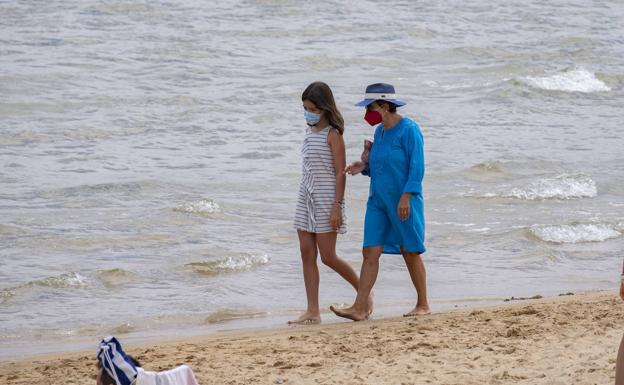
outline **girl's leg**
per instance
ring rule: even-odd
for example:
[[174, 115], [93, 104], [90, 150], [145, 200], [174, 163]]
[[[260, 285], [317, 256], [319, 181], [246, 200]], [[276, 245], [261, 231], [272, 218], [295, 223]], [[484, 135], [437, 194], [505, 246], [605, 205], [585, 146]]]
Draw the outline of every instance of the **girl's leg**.
[[326, 265], [334, 270], [354, 287], [357, 292], [359, 283], [359, 277], [353, 268], [349, 263], [337, 256], [335, 249], [336, 246], [337, 232], [330, 232], [328, 233], [324, 233], [316, 234], [316, 239], [322, 262]]
[[288, 322], [290, 324], [313, 324], [321, 322], [318, 297], [319, 287], [319, 272], [317, 264], [317, 248], [315, 234], [299, 230], [298, 233], [303, 271], [307, 300], [307, 308], [306, 312], [296, 319]]
[[430, 314], [430, 310], [427, 299], [426, 282], [426, 271], [420, 253], [408, 252], [401, 250], [412, 281], [417, 293], [417, 303], [414, 309], [403, 316], [413, 316]]
[[624, 337], [623, 337], [620, 344], [618, 352], [616, 364], [615, 383], [617, 385], [624, 385]]
[[379, 260], [383, 250], [383, 246], [375, 246], [373, 247], [367, 247], [363, 249], [363, 262], [360, 277], [360, 283], [355, 303], [351, 307], [343, 309], [339, 309], [332, 307], [330, 308], [336, 315], [358, 321], [367, 319], [369, 315], [369, 301], [370, 295], [378, 274], [379, 266]]

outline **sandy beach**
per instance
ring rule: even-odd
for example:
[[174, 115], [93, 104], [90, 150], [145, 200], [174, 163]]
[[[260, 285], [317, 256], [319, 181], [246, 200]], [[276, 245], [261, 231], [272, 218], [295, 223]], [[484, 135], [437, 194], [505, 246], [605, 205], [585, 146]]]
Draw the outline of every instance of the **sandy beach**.
[[[553, 298], [511, 301], [496, 307], [442, 312], [419, 318], [398, 318], [375, 320], [358, 323], [339, 323], [264, 331], [250, 331], [211, 335], [178, 341], [125, 346], [126, 350], [140, 360], [146, 370], [162, 370], [184, 363], [192, 366], [200, 384], [530, 384], [609, 384], [613, 382], [616, 351], [621, 337], [624, 306], [615, 292], [567, 295]], [[95, 382], [94, 351], [37, 357], [0, 363], [0, 384], [86, 384]]]

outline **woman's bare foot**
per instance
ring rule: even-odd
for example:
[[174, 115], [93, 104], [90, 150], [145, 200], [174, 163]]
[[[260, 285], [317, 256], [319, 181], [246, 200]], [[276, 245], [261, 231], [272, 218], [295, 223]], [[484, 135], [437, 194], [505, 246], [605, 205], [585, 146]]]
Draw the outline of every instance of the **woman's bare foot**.
[[416, 305], [416, 307], [411, 311], [405, 314], [404, 313], [404, 317], [412, 317], [426, 315], [431, 314], [430, 308], [429, 308], [428, 304], [424, 305]]
[[304, 313], [299, 317], [297, 319], [288, 321], [289, 326], [290, 325], [310, 325], [322, 323], [321, 322], [320, 312], [313, 312], [307, 311]]
[[330, 306], [330, 310], [338, 316], [356, 321], [362, 321], [368, 319], [370, 313], [366, 310], [356, 310], [354, 306], [347, 308], [340, 309], [333, 307], [335, 306]]

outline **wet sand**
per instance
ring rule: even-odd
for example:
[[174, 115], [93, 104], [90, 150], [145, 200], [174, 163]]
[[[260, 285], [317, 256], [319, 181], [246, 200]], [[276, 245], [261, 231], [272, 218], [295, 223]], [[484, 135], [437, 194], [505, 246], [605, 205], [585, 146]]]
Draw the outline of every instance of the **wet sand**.
[[[624, 304], [613, 291], [542, 299], [511, 301], [496, 307], [442, 312], [418, 318], [398, 318], [375, 320], [358, 323], [339, 323], [272, 330], [222, 333], [169, 342], [125, 346], [126, 350], [140, 360], [146, 370], [164, 370], [185, 362], [192, 367], [200, 384], [503, 384], [609, 384], [613, 382], [616, 352], [622, 335]], [[95, 354], [93, 350], [80, 353], [67, 353], [0, 362], [0, 384], [95, 384]]]

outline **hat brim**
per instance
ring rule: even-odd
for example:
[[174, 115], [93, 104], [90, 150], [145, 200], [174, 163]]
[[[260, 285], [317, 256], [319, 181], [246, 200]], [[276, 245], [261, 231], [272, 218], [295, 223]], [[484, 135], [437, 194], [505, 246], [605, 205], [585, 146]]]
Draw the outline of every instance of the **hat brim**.
[[399, 107], [407, 104], [405, 102], [398, 99], [364, 99], [354, 105], [360, 107], [365, 107], [374, 102], [378, 100], [379, 100], [392, 103]]

